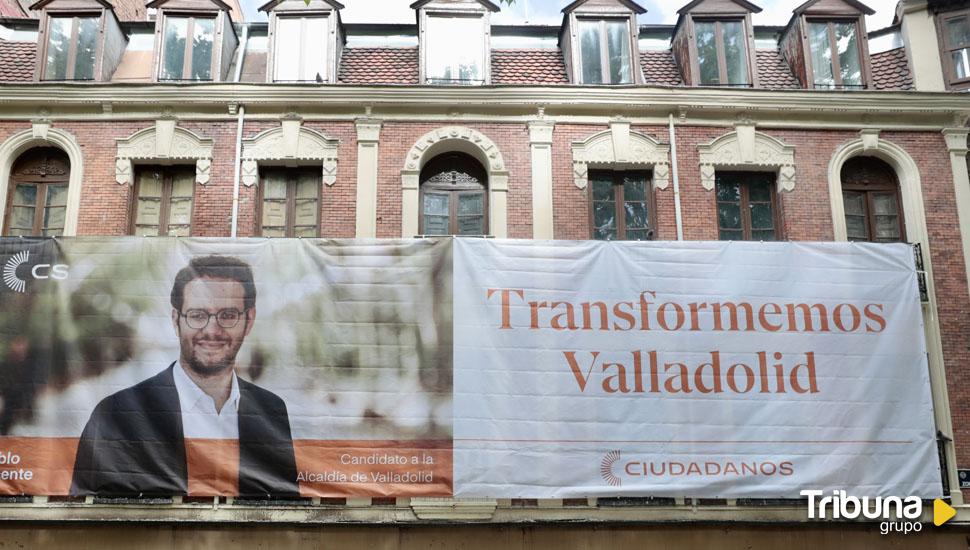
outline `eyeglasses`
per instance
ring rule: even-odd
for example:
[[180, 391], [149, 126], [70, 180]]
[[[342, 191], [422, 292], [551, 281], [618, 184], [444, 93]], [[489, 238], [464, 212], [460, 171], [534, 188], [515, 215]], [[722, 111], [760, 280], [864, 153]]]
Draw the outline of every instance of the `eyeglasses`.
[[191, 309], [178, 315], [184, 318], [188, 327], [196, 330], [203, 329], [208, 325], [212, 317], [215, 317], [218, 326], [224, 329], [230, 329], [236, 326], [247, 310], [242, 311], [232, 308], [227, 308], [211, 314], [204, 310], [200, 309]]

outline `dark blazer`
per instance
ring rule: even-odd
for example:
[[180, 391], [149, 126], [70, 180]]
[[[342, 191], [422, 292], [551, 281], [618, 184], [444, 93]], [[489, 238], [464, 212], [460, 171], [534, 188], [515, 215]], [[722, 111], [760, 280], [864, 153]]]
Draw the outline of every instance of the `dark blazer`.
[[[93, 411], [79, 441], [70, 493], [75, 494], [168, 496], [187, 494], [187, 468], [180, 403], [173, 376], [174, 363], [159, 374], [103, 399]], [[276, 395], [238, 377], [240, 396], [238, 416], [240, 459], [239, 470], [239, 496], [264, 497], [294, 497], [299, 496], [294, 451], [285, 403]]]

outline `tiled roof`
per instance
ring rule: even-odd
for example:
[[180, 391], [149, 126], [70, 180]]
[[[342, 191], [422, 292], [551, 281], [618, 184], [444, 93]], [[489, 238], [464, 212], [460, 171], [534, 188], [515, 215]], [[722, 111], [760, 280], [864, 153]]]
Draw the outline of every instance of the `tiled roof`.
[[758, 49], [756, 52], [756, 60], [759, 83], [760, 87], [768, 89], [798, 89], [802, 87], [800, 83], [792, 71], [787, 61], [784, 59], [779, 50], [771, 49]]
[[913, 79], [908, 62], [905, 47], [874, 54], [870, 57], [874, 84], [874, 89], [879, 90], [901, 91], [913, 89]]
[[0, 39], [0, 82], [28, 82], [33, 80], [33, 76], [36, 57], [36, 44], [32, 42], [8, 41]]
[[341, 83], [350, 84], [418, 84], [419, 71], [418, 66], [418, 49], [414, 47], [359, 47], [357, 48], [344, 48], [342, 56], [338, 78]]
[[511, 49], [493, 50], [491, 60], [492, 82], [496, 84], [514, 84], [533, 85], [564, 84], [569, 83], [562, 54], [558, 49], [534, 49]]
[[682, 84], [682, 79], [680, 71], [675, 62], [672, 51], [668, 50], [664, 51], [650, 51], [640, 52], [640, 59], [641, 67], [645, 80], [648, 85], [670, 86], [678, 86]]

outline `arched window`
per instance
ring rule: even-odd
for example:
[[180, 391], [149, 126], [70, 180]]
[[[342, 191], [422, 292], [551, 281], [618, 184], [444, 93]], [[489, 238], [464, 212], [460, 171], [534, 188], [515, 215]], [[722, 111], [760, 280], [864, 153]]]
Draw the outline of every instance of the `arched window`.
[[905, 240], [904, 222], [899, 191], [899, 182], [893, 169], [884, 161], [871, 157], [853, 157], [844, 164], [841, 173], [842, 189], [848, 240], [868, 242], [899, 242]]
[[488, 233], [487, 219], [488, 209], [486, 187], [487, 180], [486, 171], [478, 161], [468, 155], [456, 152], [442, 154], [430, 160], [425, 166], [420, 175], [421, 204], [420, 221], [421, 233], [425, 235], [484, 235]]
[[35, 148], [24, 153], [15, 162], [11, 171], [3, 234], [13, 236], [60, 236], [64, 232], [70, 171], [70, 162], [65, 152], [55, 148]]

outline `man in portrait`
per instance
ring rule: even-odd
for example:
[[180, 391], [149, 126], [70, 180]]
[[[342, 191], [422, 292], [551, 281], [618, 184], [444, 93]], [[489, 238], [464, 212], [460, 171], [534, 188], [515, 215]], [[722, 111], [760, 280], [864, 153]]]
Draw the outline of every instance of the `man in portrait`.
[[[229, 472], [228, 479], [238, 480], [238, 496], [298, 497], [296, 465], [286, 404], [277, 395], [237, 376], [237, 354], [256, 321], [256, 290], [251, 267], [238, 258], [214, 255], [194, 258], [176, 275], [171, 294], [171, 321], [180, 344], [180, 357], [159, 374], [101, 400], [93, 412], [80, 437], [70, 494], [145, 495], [189, 495], [192, 480], [215, 471]], [[229, 452], [209, 453], [197, 451], [208, 442], [217, 442], [215, 447]]]

